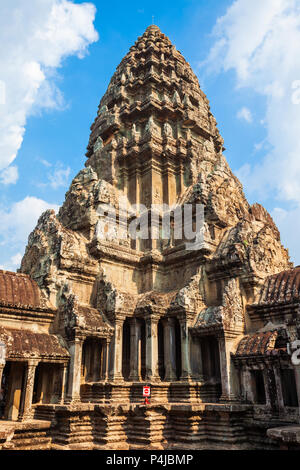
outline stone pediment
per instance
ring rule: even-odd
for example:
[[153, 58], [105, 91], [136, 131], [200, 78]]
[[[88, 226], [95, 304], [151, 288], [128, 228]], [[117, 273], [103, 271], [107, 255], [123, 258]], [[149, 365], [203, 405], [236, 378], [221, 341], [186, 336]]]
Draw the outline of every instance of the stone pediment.
[[89, 336], [110, 337], [113, 333], [113, 328], [103, 313], [98, 310], [97, 309], [87, 305], [80, 305], [76, 296], [71, 294], [67, 299], [63, 308], [64, 320], [64, 328], [68, 337], [71, 338], [79, 335], [82, 336]]

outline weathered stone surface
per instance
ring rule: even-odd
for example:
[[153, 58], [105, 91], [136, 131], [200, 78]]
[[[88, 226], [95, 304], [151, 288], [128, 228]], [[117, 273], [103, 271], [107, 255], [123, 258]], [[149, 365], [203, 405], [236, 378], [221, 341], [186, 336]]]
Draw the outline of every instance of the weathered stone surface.
[[[287, 250], [281, 244], [279, 232], [268, 212], [258, 204], [248, 205], [241, 184], [231, 171], [223, 154], [225, 148], [207, 99], [189, 65], [158, 27], [152, 24], [136, 42], [117, 68], [100, 103], [88, 142], [86, 166], [73, 180], [58, 214], [46, 210], [30, 235], [19, 275], [0, 274], [0, 324], [9, 329], [9, 314], [5, 309], [5, 302], [13, 303], [14, 329], [22, 317], [27, 322], [16, 336], [25, 339], [38, 328], [49, 347], [61, 338], [68, 350], [67, 356], [56, 358], [54, 350], [49, 356], [50, 364], [46, 364], [41, 351], [35, 354], [34, 341], [27, 343], [36, 362], [27, 366], [25, 392], [16, 378], [21, 366], [12, 362], [11, 371], [1, 368], [11, 390], [21, 392], [20, 407], [16, 410], [7, 397], [6, 415], [28, 419], [31, 413], [38, 419], [52, 418], [51, 443], [53, 448], [267, 448], [277, 447], [266, 435], [270, 422], [295, 423], [299, 419], [300, 381], [299, 370], [291, 365], [287, 343], [299, 339], [299, 268], [292, 269]], [[204, 205], [204, 224], [194, 238], [203, 240], [191, 251], [185, 238], [175, 237], [174, 221], [168, 238], [162, 236], [162, 210], [157, 206], [164, 204], [183, 210], [185, 203], [193, 207], [191, 219], [195, 223], [196, 204]], [[134, 204], [149, 221], [148, 232], [159, 236], [131, 239], [128, 228], [135, 215]], [[151, 384], [153, 403], [146, 408], [142, 403], [142, 385]], [[15, 308], [24, 290], [22, 313]], [[35, 388], [33, 382], [35, 366], [38, 370]], [[50, 444], [45, 436], [45, 448]]]

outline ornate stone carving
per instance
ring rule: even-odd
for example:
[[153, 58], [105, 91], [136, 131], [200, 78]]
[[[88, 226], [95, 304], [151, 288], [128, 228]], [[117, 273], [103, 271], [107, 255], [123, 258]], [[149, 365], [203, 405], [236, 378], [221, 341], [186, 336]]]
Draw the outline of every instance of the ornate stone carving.
[[[101, 101], [88, 142], [86, 167], [72, 181], [64, 202], [57, 215], [52, 211], [44, 212], [30, 236], [20, 270], [32, 278], [39, 287], [44, 310], [32, 313], [36, 305], [22, 306], [28, 324], [34, 317], [32, 328], [39, 328], [47, 317], [44, 306], [53, 305], [46, 324], [41, 327], [60, 334], [70, 349], [70, 400], [76, 398], [79, 412], [72, 408], [72, 417], [80, 427], [84, 409], [90, 409], [92, 423], [97, 419], [111, 419], [107, 409], [115, 399], [124, 403], [114, 417], [123, 415], [119, 424], [106, 423], [100, 439], [106, 439], [112, 425], [126, 436], [130, 414], [127, 403], [136, 399], [134, 384], [121, 381], [129, 362], [128, 329], [131, 322], [140, 327], [131, 331], [132, 343], [139, 358], [137, 364], [144, 364], [147, 379], [155, 386], [160, 409], [147, 409], [149, 423], [156, 412], [159, 419], [170, 414], [170, 401], [200, 402], [204, 400], [218, 402], [222, 385], [222, 399], [238, 399], [233, 385], [243, 360], [265, 368], [266, 355], [272, 366], [275, 356], [287, 360], [285, 337], [272, 330], [288, 330], [291, 338], [296, 338], [299, 327], [300, 276], [291, 269], [288, 253], [281, 244], [279, 232], [267, 211], [257, 204], [251, 206], [246, 200], [241, 183], [233, 174], [223, 154], [224, 142], [218, 130], [207, 99], [189, 65], [158, 27], [151, 25], [137, 41], [119, 65]], [[152, 220], [154, 204], [164, 204], [182, 211], [185, 203], [193, 206], [191, 218], [194, 228], [196, 203], [204, 205], [204, 222], [194, 237], [203, 241], [196, 249], [191, 249], [184, 237], [175, 237], [174, 213], [169, 237], [164, 238], [161, 209], [157, 210], [157, 220]], [[102, 341], [104, 383], [83, 384], [80, 399], [81, 361], [85, 338]], [[146, 204], [147, 231], [159, 236], [147, 239], [130, 239], [127, 229], [137, 214], [131, 209], [135, 205], [139, 211]], [[193, 363], [202, 362], [202, 352], [207, 384], [201, 374], [201, 386], [190, 381], [189, 355], [194, 353]], [[196, 429], [203, 416], [196, 406], [188, 409], [194, 424], [188, 425], [184, 440], [193, 439], [198, 435], [190, 430]], [[1, 317], [17, 323], [17, 307], [7, 306]], [[244, 334], [251, 336], [255, 331], [256, 337], [243, 341], [243, 355], [234, 356], [236, 344]], [[235, 421], [234, 409], [217, 404], [228, 421]], [[162, 363], [162, 349], [172, 360], [172, 372]], [[256, 356], [248, 361], [245, 347], [251, 343]], [[182, 411], [175, 405], [172, 416], [176, 423]], [[153, 432], [143, 423], [137, 427], [149, 429], [149, 442], [153, 443]], [[127, 376], [138, 381], [141, 377], [142, 370]], [[268, 347], [259, 346], [257, 341], [268, 340]], [[95, 406], [103, 406], [106, 411], [95, 413]], [[209, 411], [213, 423], [215, 410], [213, 404]], [[195, 341], [189, 353], [191, 334]], [[237, 408], [241, 419], [244, 408]], [[237, 368], [233, 368], [231, 353]]]

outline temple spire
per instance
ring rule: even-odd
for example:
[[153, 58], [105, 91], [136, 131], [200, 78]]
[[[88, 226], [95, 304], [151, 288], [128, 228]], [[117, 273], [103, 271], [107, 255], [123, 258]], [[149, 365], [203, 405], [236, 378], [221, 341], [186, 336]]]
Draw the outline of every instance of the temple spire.
[[153, 23], [150, 25], [149, 25], [147, 29], [146, 30], [146, 31], [151, 32], [161, 32], [159, 27]]

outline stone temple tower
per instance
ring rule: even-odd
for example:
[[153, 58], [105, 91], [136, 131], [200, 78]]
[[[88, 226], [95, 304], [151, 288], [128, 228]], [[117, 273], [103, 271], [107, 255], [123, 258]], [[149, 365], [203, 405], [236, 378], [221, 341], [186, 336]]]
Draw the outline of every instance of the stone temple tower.
[[[116, 432], [119, 440], [134, 439], [134, 420], [143, 419], [125, 407], [118, 411], [118, 426], [110, 411], [116, 403], [127, 405], [141, 402], [143, 384], [151, 385], [151, 409], [144, 416], [148, 423], [156, 415], [157, 443], [162, 437], [163, 422], [175, 436], [184, 403], [190, 420], [185, 430], [181, 427], [180, 436], [191, 436], [191, 421], [201, 423], [208, 412], [215, 419], [214, 408], [205, 411], [204, 403], [234, 403], [236, 408], [224, 408], [224, 413], [242, 416], [249, 411], [245, 404], [254, 403], [265, 383], [266, 410], [273, 414], [267, 379], [265, 358], [287, 345], [288, 339], [297, 336], [298, 319], [283, 328], [284, 319], [271, 315], [275, 297], [268, 296], [269, 286], [282, 288], [282, 279], [296, 279], [287, 251], [282, 247], [279, 233], [270, 215], [259, 204], [249, 205], [239, 181], [232, 173], [224, 156], [224, 144], [208, 102], [191, 67], [157, 26], [151, 24], [132, 47], [117, 68], [101, 101], [91, 130], [85, 166], [73, 180], [58, 214], [46, 210], [30, 235], [20, 271], [39, 287], [41, 303], [51, 309], [53, 320], [47, 322], [48, 334], [57, 337], [67, 350], [68, 363], [62, 375], [59, 407], [54, 398], [36, 404], [37, 414], [58, 413], [57, 420], [72, 420], [78, 409], [77, 426], [81, 419], [94, 423], [97, 406], [102, 405], [100, 421], [106, 413], [106, 427], [99, 442]], [[198, 240], [196, 217], [198, 205], [204, 208], [201, 241], [190, 248], [185, 235], [175, 234], [175, 212], [182, 214], [181, 229], [191, 224]], [[136, 217], [144, 220], [146, 229], [136, 237], [132, 237], [129, 228]], [[166, 212], [172, 223], [167, 237], [162, 223]], [[188, 217], [183, 217], [185, 205], [191, 207]], [[279, 379], [274, 365], [274, 378], [277, 384]], [[283, 272], [293, 273], [284, 277]]]

